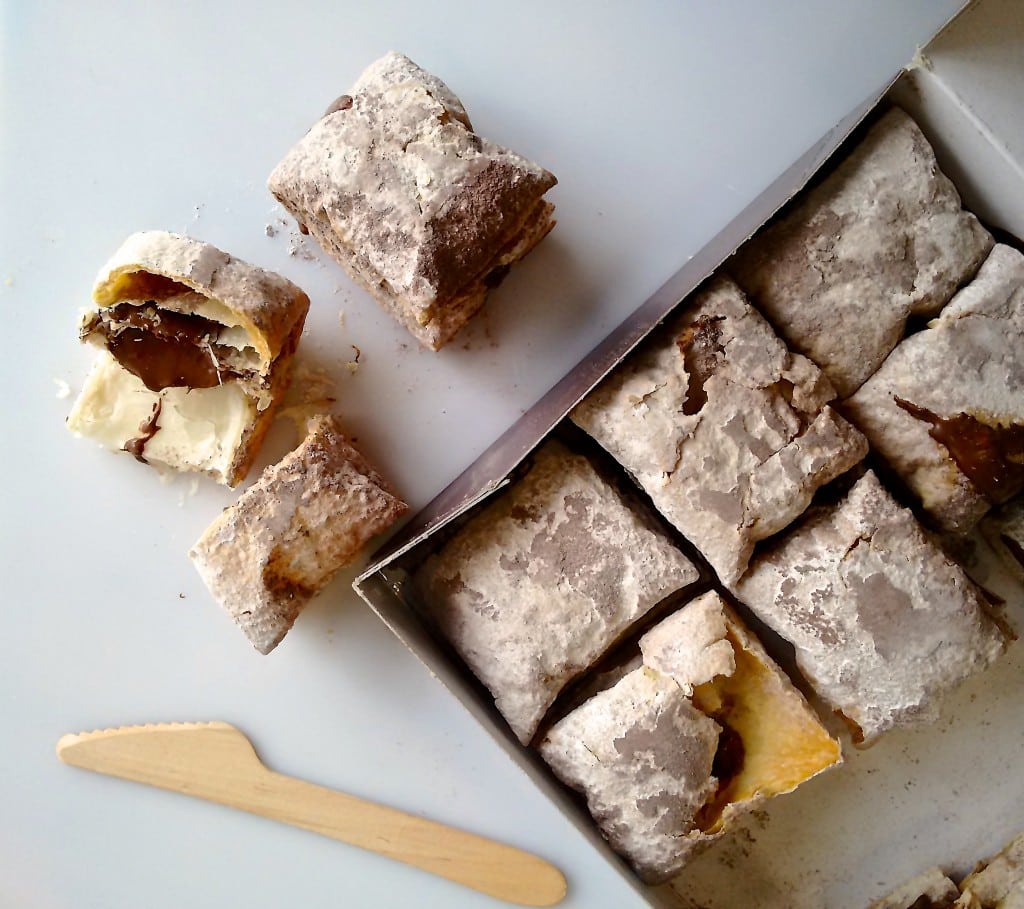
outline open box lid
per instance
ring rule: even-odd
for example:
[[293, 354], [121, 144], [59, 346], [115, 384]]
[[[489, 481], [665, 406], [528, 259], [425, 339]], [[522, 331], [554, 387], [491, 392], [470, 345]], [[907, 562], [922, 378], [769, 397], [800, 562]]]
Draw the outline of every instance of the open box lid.
[[[1019, 824], [1020, 790], [1002, 791], [992, 781], [1013, 778], [1014, 690], [1023, 670], [1019, 646], [993, 671], [971, 681], [951, 699], [945, 716], [957, 718], [954, 736], [949, 725], [897, 731], [871, 750], [850, 755], [852, 767], [828, 781], [827, 806], [822, 804], [823, 789], [794, 793], [772, 806], [772, 822], [762, 835], [779, 851], [788, 842], [805, 841], [807, 830], [825, 830], [803, 858], [814, 866], [798, 867], [796, 855], [778, 852], [778, 868], [760, 867], [765, 851], [750, 849], [740, 835], [715, 862], [694, 861], [672, 888], [637, 888], [653, 906], [691, 906], [686, 893], [715, 894], [716, 908], [744, 904], [809, 909], [827, 896], [827, 904], [853, 909], [942, 857], [961, 872], [980, 855], [997, 850]], [[389, 626], [500, 743], [521, 768], [576, 821], [578, 812], [566, 794], [502, 731], [470, 682], [447, 668], [436, 644], [401, 602], [401, 573], [388, 570], [400, 557], [501, 486], [539, 440], [678, 303], [795, 194], [880, 102], [904, 105], [934, 141], [941, 166], [957, 181], [971, 173], [964, 185], [965, 204], [991, 226], [1024, 236], [1024, 146], [1013, 100], [1024, 90], [1024, 60], [1011, 59], [997, 101], [989, 100], [964, 60], [988, 60], [984, 46], [966, 45], [956, 31], [961, 21], [972, 36], [1008, 43], [999, 17], [1013, 18], [1010, 0], [990, 0], [970, 7], [899, 75], [864, 101], [793, 164], [549, 392], [378, 554], [353, 585]], [[750, 875], [723, 874], [722, 862], [754, 862]], [[865, 805], [877, 804], [885, 836], [865, 821]], [[586, 818], [576, 826], [603, 852], [609, 851]], [[993, 746], [975, 759], [976, 744], [982, 734], [991, 735]], [[1024, 22], [1017, 21], [1016, 46], [1024, 42]], [[991, 726], [1008, 730], [1009, 737], [984, 731]], [[927, 768], [919, 767], [922, 752], [932, 754]], [[846, 847], [841, 863], [828, 850]], [[955, 805], [943, 803], [944, 794], [956, 792]], [[936, 805], [949, 823], [936, 824]]]

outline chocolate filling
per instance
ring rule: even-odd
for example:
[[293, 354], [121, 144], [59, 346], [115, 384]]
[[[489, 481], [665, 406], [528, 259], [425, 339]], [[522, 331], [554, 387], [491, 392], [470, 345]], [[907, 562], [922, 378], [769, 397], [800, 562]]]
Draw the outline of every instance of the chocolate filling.
[[150, 391], [158, 392], [169, 387], [208, 388], [222, 384], [225, 378], [238, 378], [241, 374], [225, 365], [225, 359], [232, 349], [216, 343], [223, 325], [195, 314], [185, 314], [159, 308], [151, 302], [141, 306], [123, 302], [99, 311], [83, 328], [83, 337], [98, 331], [105, 339], [108, 350], [124, 368], [139, 378]]
[[718, 323], [725, 321], [725, 316], [700, 316], [676, 338], [676, 344], [683, 358], [688, 378], [687, 397], [682, 409], [684, 414], [693, 415], [699, 412], [707, 402], [707, 396], [703, 385], [717, 367], [719, 358], [724, 352], [724, 348], [720, 343], [721, 329]]
[[353, 104], [353, 99], [350, 95], [344, 94], [333, 101], [324, 112], [321, 119], [337, 112], [350, 109]]
[[162, 408], [162, 399], [158, 399], [154, 404], [151, 414], [139, 424], [140, 436], [129, 440], [125, 443], [122, 450], [132, 454], [140, 463], [148, 463], [144, 456], [144, 449], [149, 440], [154, 436], [159, 429], [158, 421]]
[[483, 284], [487, 287], [493, 289], [499, 286], [508, 274], [510, 270], [510, 264], [503, 264], [496, 267], [486, 274], [483, 279]]
[[896, 404], [916, 419], [930, 424], [929, 435], [946, 448], [961, 471], [982, 494], [995, 503], [1005, 503], [1024, 489], [1024, 426], [1013, 424], [1008, 426], [990, 425], [963, 411], [945, 419], [930, 410], [895, 396]]
[[723, 716], [729, 711], [725, 710], [712, 716], [721, 727], [718, 743], [712, 766], [712, 773], [718, 782], [718, 788], [714, 796], [703, 806], [695, 819], [695, 825], [698, 829], [707, 830], [719, 819], [725, 807], [731, 800], [731, 783], [742, 771], [745, 759], [745, 748], [741, 735], [729, 725]]

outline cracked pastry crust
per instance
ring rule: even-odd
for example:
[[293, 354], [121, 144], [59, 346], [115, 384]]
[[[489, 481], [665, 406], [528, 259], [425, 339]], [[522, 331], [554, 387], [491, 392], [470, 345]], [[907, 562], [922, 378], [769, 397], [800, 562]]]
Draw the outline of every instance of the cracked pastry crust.
[[993, 245], [993, 239], [972, 214], [963, 211], [956, 189], [938, 168], [933, 151], [917, 125], [901, 110], [893, 107], [869, 131], [860, 145], [795, 208], [743, 246], [727, 268], [792, 348], [807, 355], [825, 371], [841, 397], [848, 397], [871, 375], [901, 339], [909, 315], [936, 315], [958, 288], [973, 276]]
[[566, 684], [593, 664], [635, 621], [668, 596], [700, 579], [696, 567], [598, 474], [587, 459], [550, 440], [535, 453], [529, 472], [479, 511], [416, 570], [415, 580], [424, 608], [477, 677], [489, 688], [497, 707], [522, 743], [528, 744], [549, 707]]
[[557, 182], [554, 176], [536, 164], [475, 134], [463, 106], [443, 82], [394, 51], [369, 66], [351, 90], [287, 153], [267, 182], [272, 193], [338, 263], [423, 344], [435, 351], [448, 342], [483, 304], [489, 290], [502, 280], [511, 265], [527, 254], [554, 225], [552, 205], [541, 198]]
[[941, 529], [961, 533], [969, 531], [993, 504], [1004, 503], [1024, 490], [1024, 255], [1009, 246], [997, 244], [972, 283], [960, 291], [929, 327], [905, 339], [889, 356], [878, 371], [844, 404], [844, 410], [909, 488]]
[[677, 874], [693, 855], [727, 832], [735, 820], [772, 796], [786, 792], [841, 761], [840, 746], [828, 734], [805, 701], [717, 593], [709, 591], [652, 628], [640, 641], [643, 664], [582, 704], [553, 726], [539, 745], [542, 756], [562, 782], [584, 794], [588, 807], [611, 846], [627, 859], [646, 883], [660, 883]]
[[798, 667], [820, 696], [849, 722], [855, 743], [869, 744], [889, 728], [934, 720], [938, 714], [938, 699], [968, 676], [987, 667], [1006, 648], [1004, 635], [985, 611], [984, 597], [956, 563], [949, 560], [924, 532], [909, 510], [899, 507], [871, 472], [865, 473], [838, 505], [816, 508], [798, 526], [753, 559], [748, 572], [732, 589], [757, 617], [794, 646]]
[[805, 510], [815, 491], [859, 462], [868, 451], [862, 435], [828, 405], [835, 392], [821, 371], [804, 356], [791, 353], [732, 281], [715, 278], [655, 342], [637, 352], [572, 411], [571, 419], [606, 448], [649, 494], [657, 509], [699, 549], [727, 585], [742, 575], [756, 542], [782, 530]]
[[320, 415], [310, 421], [307, 437], [297, 449], [272, 466], [208, 527], [189, 554], [215, 600], [232, 616], [255, 648], [265, 655], [281, 641], [309, 600], [329, 582], [339, 569], [354, 560], [363, 546], [404, 514], [407, 507], [345, 437], [336, 417]]
[[201, 241], [160, 231], [146, 231], [130, 236], [99, 273], [93, 292], [95, 306], [84, 313], [80, 328], [81, 339], [102, 349], [68, 420], [70, 430], [93, 438], [112, 449], [129, 451], [139, 460], [175, 469], [200, 471], [229, 486], [236, 486], [249, 471], [272, 419], [274, 408], [286, 390], [291, 363], [309, 306], [308, 297], [294, 284], [275, 274], [253, 266]]

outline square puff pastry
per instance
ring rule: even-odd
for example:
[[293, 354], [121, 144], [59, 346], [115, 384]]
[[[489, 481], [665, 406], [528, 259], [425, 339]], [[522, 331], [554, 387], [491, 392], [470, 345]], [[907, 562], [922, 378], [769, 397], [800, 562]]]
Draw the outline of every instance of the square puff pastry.
[[374, 536], [391, 526], [406, 510], [406, 506], [346, 438], [336, 417], [320, 415], [310, 420], [308, 434], [300, 446], [271, 467], [209, 526], [188, 554], [217, 602], [233, 617], [255, 648], [265, 655], [281, 641], [307, 603]]
[[529, 472], [479, 511], [416, 570], [415, 579], [424, 608], [477, 677], [489, 688], [497, 707], [522, 743], [529, 743], [551, 704], [567, 683], [586, 670], [638, 619], [669, 595], [699, 580], [699, 571], [673, 544], [600, 476], [588, 460], [549, 440], [535, 453]]
[[130, 452], [139, 460], [177, 470], [202, 472], [229, 486], [236, 486], [248, 473], [271, 422], [275, 405], [286, 391], [291, 363], [309, 306], [308, 296], [283, 277], [248, 264], [202, 241], [159, 231], [147, 231], [131, 235], [102, 269], [93, 290], [94, 307], [85, 312], [80, 329], [82, 339], [103, 349], [67, 421], [72, 431], [95, 439], [110, 449]]
[[1001, 654], [1007, 644], [1003, 633], [987, 614], [982, 593], [924, 532], [910, 511], [898, 505], [869, 470], [837, 505], [813, 509], [804, 521], [753, 559], [750, 569], [732, 590], [754, 614], [794, 646], [797, 665], [819, 695], [849, 723], [856, 743], [868, 744], [889, 728], [934, 720], [938, 714], [938, 699], [970, 675], [985, 668]]
[[959, 287], [973, 276], [993, 245], [993, 239], [972, 214], [963, 210], [955, 187], [939, 169], [932, 148], [911, 118], [896, 107], [881, 117], [855, 149], [821, 183], [807, 192], [796, 207], [743, 246], [728, 266], [733, 275], [792, 348], [807, 355], [823, 369], [841, 397], [848, 397], [872, 374], [901, 339], [909, 315], [936, 315]]
[[960, 291], [928, 328], [906, 338], [889, 356], [876, 373], [844, 404], [844, 410], [920, 501], [941, 530], [967, 533], [993, 504], [1001, 504], [1024, 491], [1024, 254], [1001, 243], [995, 247], [972, 283]]
[[867, 442], [859, 432], [828, 405], [835, 393], [824, 374], [807, 358], [791, 353], [731, 280], [715, 278], [654, 341], [639, 350], [572, 411], [571, 419], [604, 446], [644, 488], [659, 511], [701, 551], [726, 585], [741, 576], [757, 541], [779, 532], [804, 511], [816, 490], [858, 463], [867, 454]]
[[772, 796], [786, 792], [841, 761], [841, 751], [800, 694], [716, 592], [709, 592], [692, 601], [649, 631], [640, 640], [642, 663], [606, 690], [596, 694], [553, 726], [539, 745], [543, 757], [562, 781], [585, 795], [588, 807], [611, 846], [626, 858], [645, 882], [658, 884], [677, 874], [695, 853], [726, 833], [736, 819]]
[[288, 153], [268, 178], [269, 190], [337, 262], [424, 345], [436, 351], [449, 341], [483, 304], [490, 289], [554, 226], [552, 205], [541, 198], [557, 182], [554, 176], [538, 165], [475, 134], [464, 107], [445, 84], [402, 55], [392, 52], [367, 67], [348, 96], [342, 96]]

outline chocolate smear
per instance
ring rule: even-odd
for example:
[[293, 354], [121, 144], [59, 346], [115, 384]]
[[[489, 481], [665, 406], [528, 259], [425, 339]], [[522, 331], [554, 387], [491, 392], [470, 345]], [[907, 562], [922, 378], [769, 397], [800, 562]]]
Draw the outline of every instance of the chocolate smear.
[[147, 463], [143, 453], [146, 445], [159, 429], [158, 421], [162, 408], [162, 399], [158, 399], [153, 406], [151, 414], [144, 420], [140, 422], [139, 427], [140, 436], [129, 440], [123, 445], [123, 450], [131, 454], [141, 463]]
[[968, 413], [961, 412], [949, 417], [942, 417], [930, 410], [894, 396], [895, 403], [914, 418], [930, 424], [929, 435], [946, 448], [959, 468], [980, 493], [996, 504], [1006, 502], [1024, 490], [1024, 426], [1015, 424], [1007, 426], [989, 424]]

